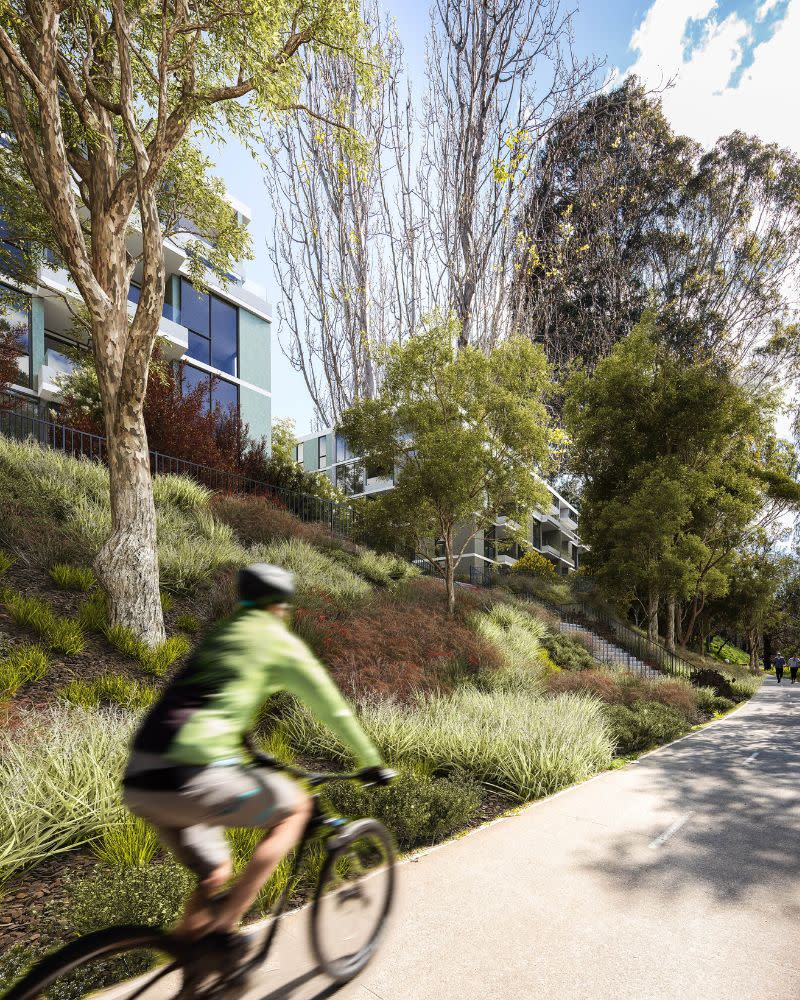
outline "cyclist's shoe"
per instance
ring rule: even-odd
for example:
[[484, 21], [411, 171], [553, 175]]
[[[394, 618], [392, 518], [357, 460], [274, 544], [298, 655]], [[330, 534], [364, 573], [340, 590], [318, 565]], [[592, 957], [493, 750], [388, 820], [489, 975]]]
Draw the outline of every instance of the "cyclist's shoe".
[[358, 779], [365, 785], [377, 785], [384, 786], [389, 784], [396, 776], [396, 772], [388, 768], [375, 766], [362, 769], [358, 773]]

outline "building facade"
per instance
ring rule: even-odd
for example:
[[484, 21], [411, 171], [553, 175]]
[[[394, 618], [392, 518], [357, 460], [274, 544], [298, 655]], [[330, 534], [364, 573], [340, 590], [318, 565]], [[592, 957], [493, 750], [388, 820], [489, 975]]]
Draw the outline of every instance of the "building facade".
[[[389, 475], [385, 470], [369, 469], [359, 457], [352, 454], [343, 436], [331, 428], [301, 437], [295, 451], [295, 458], [306, 471], [322, 471], [346, 494], [353, 497], [373, 497], [394, 487], [394, 474]], [[547, 509], [533, 512], [525, 531], [527, 546], [536, 550], [550, 561], [559, 575], [566, 575], [579, 567], [582, 553], [585, 549], [579, 538], [579, 511], [549, 484], [545, 483], [550, 494], [550, 503]], [[481, 575], [486, 570], [500, 571], [514, 564], [521, 554], [520, 545], [509, 540], [506, 517], [499, 516], [491, 528], [478, 532], [468, 544], [459, 569], [459, 576]]]
[[[241, 270], [235, 269], [225, 287], [209, 278], [207, 292], [195, 289], [188, 277], [188, 250], [179, 241], [167, 241], [164, 248], [168, 276], [164, 307], [159, 328], [163, 351], [170, 360], [183, 361], [184, 383], [187, 387], [208, 386], [208, 405], [236, 409], [247, 424], [252, 438], [271, 437], [271, 310], [265, 290], [245, 278]], [[74, 331], [70, 306], [81, 299], [66, 270], [46, 265], [39, 269], [34, 287], [5, 281], [2, 309], [6, 321], [17, 332], [21, 350], [17, 383], [13, 393], [29, 404], [30, 411], [44, 413], [58, 407], [60, 396], [57, 377], [73, 367], [68, 352], [88, 347]], [[135, 310], [139, 295], [138, 272], [134, 272], [128, 294], [131, 317]], [[229, 198], [241, 222], [248, 224], [251, 217], [247, 207]], [[138, 237], [133, 232], [130, 239], [134, 245]]]

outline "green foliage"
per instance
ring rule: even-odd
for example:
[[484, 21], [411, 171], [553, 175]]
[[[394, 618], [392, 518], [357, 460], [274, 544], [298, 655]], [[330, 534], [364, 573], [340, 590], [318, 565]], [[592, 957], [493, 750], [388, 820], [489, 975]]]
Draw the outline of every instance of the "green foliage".
[[533, 549], [528, 549], [515, 563], [512, 568], [512, 572], [519, 573], [526, 573], [538, 577], [548, 579], [556, 576], [554, 564], [548, 559], [540, 553]]
[[104, 674], [92, 680], [74, 679], [60, 689], [59, 694], [67, 701], [85, 708], [94, 708], [104, 705], [113, 705], [133, 711], [145, 709], [152, 705], [158, 696], [158, 688], [153, 685], [144, 684], [120, 674]]
[[55, 563], [50, 570], [50, 576], [55, 584], [60, 588], [66, 590], [88, 592], [93, 588], [96, 582], [94, 574], [91, 568], [60, 563]]
[[713, 698], [712, 709], [715, 713], [723, 714], [729, 711], [735, 707], [736, 702], [724, 697], [718, 696]]
[[187, 612], [182, 612], [176, 617], [175, 622], [177, 628], [183, 632], [192, 635], [200, 631], [201, 623], [198, 617], [191, 613]]
[[93, 634], [103, 634], [108, 624], [107, 598], [101, 590], [95, 590], [88, 598], [81, 602], [76, 615], [77, 619], [86, 631]]
[[45, 858], [91, 842], [108, 826], [120, 821], [119, 783], [132, 729], [132, 718], [117, 710], [103, 709], [88, 710], [62, 703], [48, 709], [20, 713], [18, 727], [0, 738], [0, 883], [19, 870]]
[[292, 570], [295, 574], [298, 594], [301, 599], [307, 598], [322, 597], [348, 607], [361, 603], [370, 594], [370, 588], [366, 581], [328, 554], [298, 539], [288, 539], [257, 548], [252, 554], [254, 558], [280, 565]]
[[162, 677], [176, 661], [186, 655], [192, 646], [190, 641], [184, 634], [177, 634], [152, 648], [138, 638], [133, 631], [122, 626], [106, 626], [104, 633], [107, 640], [118, 652], [138, 661], [147, 672]]
[[597, 665], [595, 660], [585, 647], [575, 639], [555, 630], [549, 630], [542, 640], [542, 644], [553, 661], [560, 667], [567, 670], [582, 670], [591, 669]]
[[759, 675], [750, 675], [743, 677], [735, 678], [731, 680], [732, 697], [735, 702], [741, 702], [747, 700], [758, 692], [762, 683], [762, 677]]
[[45, 676], [48, 666], [48, 659], [45, 651], [40, 646], [24, 644], [12, 648], [10, 652], [0, 658], [0, 698], [13, 696], [24, 684], [37, 682]]
[[638, 701], [629, 706], [620, 704], [607, 705], [604, 710], [610, 724], [618, 755], [627, 755], [637, 753], [673, 740], [686, 733], [689, 727], [681, 713], [675, 709], [655, 701]]
[[124, 868], [142, 867], [148, 865], [159, 851], [159, 841], [155, 829], [141, 818], [128, 813], [118, 822], [103, 829], [100, 838], [92, 844], [92, 850], [100, 860], [113, 867]]
[[[362, 455], [368, 468], [395, 472], [395, 486], [362, 508], [369, 525], [387, 530], [410, 549], [420, 551], [433, 539], [444, 537], [449, 596], [453, 604], [452, 574], [457, 562], [453, 546], [457, 525], [469, 524], [474, 532], [493, 524], [500, 509], [514, 522], [525, 524], [532, 509], [546, 501], [548, 492], [533, 470], [548, 464], [550, 435], [544, 399], [549, 384], [547, 364], [542, 351], [520, 336], [503, 341], [488, 354], [478, 348], [458, 346], [459, 328], [457, 321], [434, 314], [405, 343], [390, 346], [383, 359], [384, 375], [379, 398], [359, 400], [341, 416], [340, 429], [355, 453]], [[510, 537], [515, 537], [515, 529], [508, 527]]]
[[720, 636], [716, 636], [712, 638], [710, 645], [710, 652], [712, 656], [724, 662], [730, 662], [745, 666], [749, 666], [750, 660], [749, 655]]
[[[522, 691], [480, 691], [466, 686], [449, 695], [430, 696], [408, 706], [377, 700], [360, 704], [360, 721], [385, 758], [395, 765], [409, 760], [426, 762], [437, 771], [462, 771], [488, 787], [495, 787], [522, 801], [550, 794], [607, 767], [611, 760], [610, 733], [597, 700], [569, 694], [550, 699], [537, 699]], [[298, 707], [287, 716], [286, 725], [294, 746], [329, 759], [348, 759], [337, 739]]]
[[717, 710], [715, 704], [717, 697], [714, 687], [697, 687], [695, 690], [698, 702], [698, 706], [701, 711], [708, 714], [712, 714]]
[[[283, 858], [264, 887], [260, 891], [256, 899], [255, 908], [257, 912], [266, 913], [277, 903], [284, 891], [289, 890], [289, 898], [303, 880], [303, 871], [292, 881], [291, 877], [294, 859], [294, 851], [288, 856]], [[240, 874], [251, 858], [256, 847], [264, 837], [264, 831], [259, 828], [229, 828], [224, 832], [230, 847], [235, 877]]]
[[514, 690], [527, 691], [531, 694], [541, 694], [544, 666], [541, 656], [541, 644], [547, 633], [547, 627], [542, 621], [523, 610], [508, 603], [496, 603], [487, 612], [474, 615], [472, 621], [475, 631], [486, 640], [494, 645], [505, 661], [503, 669], [487, 674], [487, 683], [502, 690]]
[[174, 597], [168, 591], [161, 591], [160, 596], [160, 602], [162, 609], [162, 611], [167, 612], [172, 610], [174, 606]]
[[331, 785], [326, 794], [335, 812], [351, 818], [373, 817], [380, 820], [393, 834], [400, 849], [405, 850], [436, 843], [458, 830], [468, 826], [478, 812], [481, 802], [480, 787], [466, 776], [455, 775], [451, 778], [437, 779], [427, 774], [404, 769], [389, 787], [364, 789], [351, 782]]
[[0, 549], [0, 576], [6, 573], [14, 564], [14, 559], [5, 552], [4, 550]]
[[8, 587], [3, 587], [0, 596], [11, 618], [16, 624], [30, 628], [39, 634], [50, 649], [70, 656], [79, 653], [85, 648], [85, 636], [80, 620], [55, 615], [47, 603], [38, 597], [24, 595]]
[[381, 554], [369, 549], [362, 549], [356, 552], [349, 552], [343, 549], [328, 548], [327, 553], [331, 558], [348, 568], [374, 586], [387, 587], [402, 580], [412, 578], [419, 575], [419, 570], [411, 563], [393, 554]]

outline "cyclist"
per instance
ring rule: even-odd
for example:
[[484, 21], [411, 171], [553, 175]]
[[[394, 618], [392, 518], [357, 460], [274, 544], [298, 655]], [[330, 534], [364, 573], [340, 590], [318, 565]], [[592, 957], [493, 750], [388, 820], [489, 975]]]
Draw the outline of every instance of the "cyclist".
[[[243, 568], [238, 575], [239, 610], [215, 629], [165, 689], [135, 735], [123, 782], [125, 803], [131, 811], [152, 823], [165, 844], [200, 880], [174, 933], [192, 938], [215, 931], [234, 947], [234, 929], [282, 858], [299, 842], [312, 810], [310, 797], [283, 773], [255, 764], [248, 755], [248, 736], [267, 697], [281, 690], [295, 695], [352, 750], [358, 760], [363, 781], [384, 784], [394, 775], [382, 766], [380, 755], [363, 731], [331, 677], [309, 649], [285, 624], [295, 590], [292, 573], [266, 563]], [[267, 831], [240, 878], [227, 893], [214, 897], [233, 874], [223, 827], [258, 827]]]

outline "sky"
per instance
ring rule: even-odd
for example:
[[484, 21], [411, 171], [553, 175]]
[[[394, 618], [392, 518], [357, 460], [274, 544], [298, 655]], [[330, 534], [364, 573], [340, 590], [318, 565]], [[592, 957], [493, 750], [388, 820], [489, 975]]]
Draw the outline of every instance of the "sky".
[[[577, 54], [584, 56], [594, 54], [605, 59], [608, 73], [619, 79], [634, 72], [653, 88], [672, 83], [663, 96], [664, 109], [675, 130], [711, 146], [720, 135], [739, 129], [779, 143], [800, 154], [800, 117], [797, 100], [800, 93], [800, 0], [652, 0], [648, 3], [629, 0], [578, 0], [574, 23]], [[251, 207], [255, 258], [247, 266], [247, 275], [266, 288], [273, 305], [279, 290], [265, 247], [273, 221], [259, 169], [234, 146], [212, 152], [231, 193]], [[293, 417], [299, 434], [312, 428], [313, 409], [301, 376], [293, 371], [278, 347], [277, 321], [273, 326], [272, 418]], [[413, 79], [422, 77], [423, 41], [428, 27], [428, 0], [381, 0], [385, 9], [395, 17]]]

